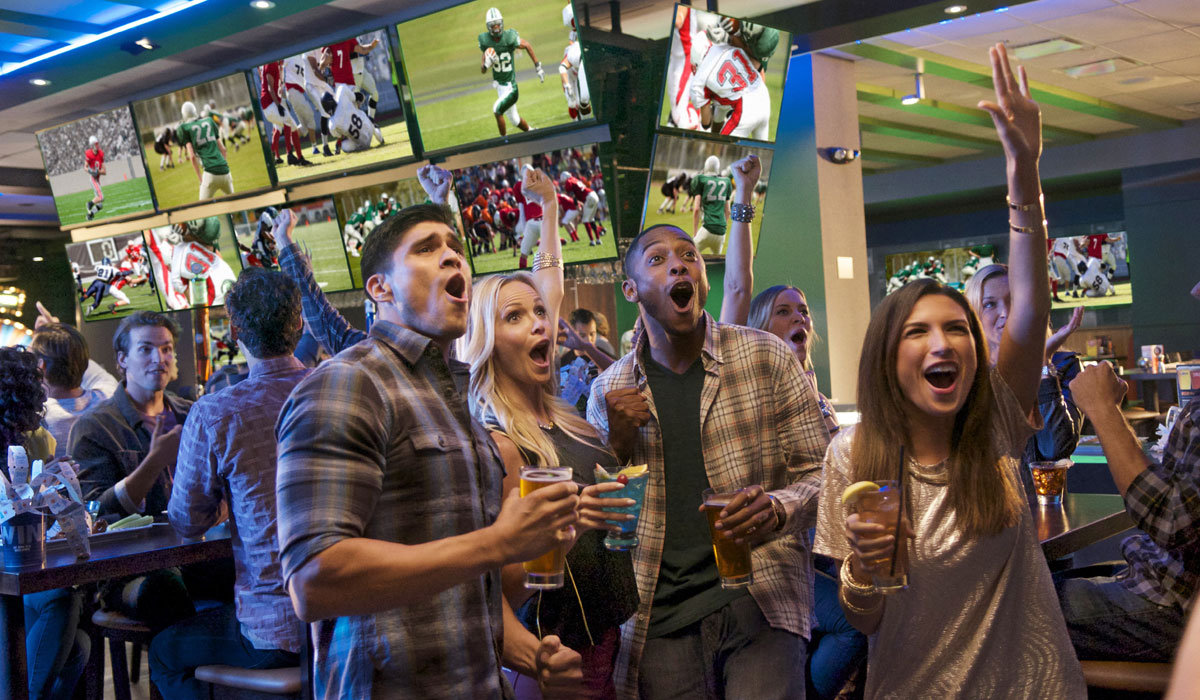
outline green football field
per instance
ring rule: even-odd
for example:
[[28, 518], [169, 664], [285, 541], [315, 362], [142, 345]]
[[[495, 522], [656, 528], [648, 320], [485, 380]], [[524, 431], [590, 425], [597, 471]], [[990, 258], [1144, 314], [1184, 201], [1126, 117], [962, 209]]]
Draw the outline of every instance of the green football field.
[[[659, 214], [657, 210], [664, 198], [661, 192], [661, 188], [665, 181], [661, 179], [656, 178], [651, 180], [649, 192], [646, 203], [646, 210], [642, 227], [644, 229], [653, 225], [664, 224], [674, 225], [694, 235], [695, 231], [692, 211], [684, 212], [684, 206], [687, 195], [683, 193], [678, 197], [674, 214], [667, 212]], [[753, 250], [757, 249], [758, 236], [763, 216], [759, 214], [751, 230]], [[701, 213], [701, 224], [703, 220], [703, 213]]]
[[1064, 293], [1060, 285], [1059, 294], [1061, 301], [1052, 301], [1052, 310], [1069, 309], [1079, 306], [1094, 308], [1131, 304], [1132, 300], [1131, 282], [1120, 282], [1112, 284], [1115, 294], [1101, 297], [1089, 297], [1081, 296], [1077, 298], [1072, 298], [1069, 293]]
[[[165, 210], [197, 202], [200, 183], [191, 163], [185, 158], [177, 162], [175, 167], [160, 171], [155, 168], [149, 170], [159, 210]], [[227, 148], [227, 160], [232, 175], [235, 192], [247, 192], [272, 185], [257, 131], [250, 133], [250, 142], [239, 149]], [[153, 154], [154, 142], [150, 140], [142, 144], [146, 153]]]
[[[481, 73], [478, 35], [486, 31], [484, 16], [489, 6], [495, 6], [501, 11], [506, 29], [516, 29], [520, 37], [530, 43], [545, 72], [545, 83], [539, 82], [528, 54], [517, 50], [518, 113], [535, 129], [570, 121], [557, 68], [568, 42], [568, 29], [561, 24], [563, 3], [559, 1], [533, 0], [520, 3], [470, 3], [398, 25], [399, 37], [425, 150], [432, 151], [500, 136], [491, 110], [498, 96], [492, 85], [491, 72]], [[514, 125], [508, 124], [508, 136], [521, 132]]]
[[130, 299], [130, 304], [118, 307], [112, 312], [108, 311], [115, 299], [107, 293], [98, 308], [89, 315], [85, 314], [94, 301], [91, 297], [81, 303], [81, 312], [87, 322], [102, 320], [121, 318], [137, 310], [145, 310], [161, 312], [163, 308], [149, 281], [135, 287], [127, 285], [121, 290]]
[[[121, 181], [105, 182], [106, 178], [102, 176], [101, 187], [104, 195], [103, 208], [98, 214], [93, 223], [109, 218], [154, 210], [149, 190], [149, 184], [145, 176]], [[94, 191], [90, 188], [55, 198], [55, 204], [57, 208], [61, 226], [65, 227], [86, 222], [86, 205], [94, 196]]]
[[[559, 236], [568, 242], [562, 246], [563, 258], [565, 264], [616, 258], [617, 252], [611, 222], [606, 220], [602, 222], [607, 233], [601, 239], [601, 246], [589, 246], [586, 232], [582, 225], [577, 225], [578, 242], [570, 241], [565, 229], [559, 228]], [[480, 255], [472, 259], [472, 267], [475, 274], [480, 275], [518, 269], [520, 250], [507, 249], [502, 251]], [[527, 260], [531, 266], [533, 255]]]
[[298, 224], [293, 233], [293, 237], [303, 250], [307, 249], [311, 257], [315, 279], [325, 292], [343, 291], [351, 288], [352, 278], [347, 266], [346, 256], [338, 223], [335, 220], [310, 224]]
[[[396, 123], [380, 127], [385, 142], [382, 146], [374, 145], [368, 150], [349, 153], [336, 154], [330, 157], [315, 155], [311, 152], [312, 144], [307, 137], [301, 139], [305, 149], [304, 157], [315, 165], [307, 166], [286, 165], [285, 148], [281, 142], [280, 151], [285, 163], [275, 165], [277, 177], [280, 183], [332, 172], [348, 171], [372, 164], [409, 157], [413, 152], [405, 121], [401, 120]], [[329, 147], [335, 151], [332, 140]]]
[[[768, 64], [764, 80], [769, 93], [773, 112], [769, 126], [768, 140], [774, 143], [778, 124], [778, 117], [782, 103], [784, 83], [784, 72], [788, 57], [786, 50], [788, 38], [788, 33], [781, 33], [781, 39], [780, 46]], [[670, 120], [671, 103], [668, 86], [664, 85], [664, 94], [661, 104], [660, 125], [667, 126]], [[664, 82], [665, 80], [665, 66], [664, 68]]]

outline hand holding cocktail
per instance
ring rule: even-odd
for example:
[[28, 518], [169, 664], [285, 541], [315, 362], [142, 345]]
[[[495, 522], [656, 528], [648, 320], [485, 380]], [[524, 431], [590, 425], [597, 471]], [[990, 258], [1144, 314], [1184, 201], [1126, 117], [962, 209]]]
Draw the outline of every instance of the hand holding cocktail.
[[578, 511], [579, 518], [577, 526], [580, 530], [590, 529], [605, 530], [615, 530], [613, 521], [623, 522], [636, 519], [637, 515], [610, 511], [615, 507], [627, 507], [637, 504], [634, 499], [624, 497], [619, 493], [625, 489], [625, 485], [616, 481], [592, 484], [581, 490]]
[[[641, 511], [649, 476], [648, 465], [627, 466], [614, 474], [609, 472], [597, 463], [594, 472], [597, 483], [593, 491], [599, 499], [608, 503], [601, 514], [603, 521], [601, 527], [610, 531], [604, 540], [605, 547], [611, 551], [627, 551], [638, 546], [637, 521]], [[601, 485], [609, 488], [600, 490]], [[613, 488], [614, 484], [621, 488]]]
[[[879, 590], [885, 593], [903, 589], [907, 584], [907, 541], [902, 541], [897, 547], [896, 540], [898, 516], [900, 536], [906, 540], [915, 536], [907, 515], [902, 515], [902, 504], [894, 481], [877, 482], [857, 482], [846, 489], [843, 495], [843, 504], [847, 509], [845, 535], [852, 552], [851, 569], [858, 581], [871, 578]], [[893, 566], [892, 558], [895, 553], [897, 560]]]

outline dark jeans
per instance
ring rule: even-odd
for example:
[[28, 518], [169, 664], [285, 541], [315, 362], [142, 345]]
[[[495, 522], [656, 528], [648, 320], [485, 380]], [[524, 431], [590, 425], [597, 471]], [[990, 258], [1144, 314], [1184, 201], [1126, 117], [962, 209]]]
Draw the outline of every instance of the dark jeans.
[[219, 664], [254, 669], [267, 669], [299, 665], [299, 655], [281, 650], [258, 650], [242, 635], [233, 604], [229, 604], [208, 610], [175, 624], [156, 635], [150, 646], [149, 661], [151, 678], [164, 698], [172, 700], [199, 700], [208, 697], [207, 685], [194, 679], [194, 671], [198, 666]]
[[1055, 583], [1071, 640], [1080, 660], [1115, 660], [1149, 662], [1170, 662], [1181, 639], [1185, 620], [1183, 613], [1178, 608], [1158, 605], [1126, 589], [1119, 578], [1123, 571], [1116, 576], [1072, 577], [1069, 571], [1056, 577]]
[[805, 696], [805, 679], [806, 641], [799, 636], [770, 626], [752, 596], [744, 595], [699, 621], [669, 635], [647, 640], [643, 649], [639, 673], [639, 694], [642, 700], [803, 700]]
[[29, 697], [33, 700], [61, 700], [70, 698], [89, 656], [90, 642], [85, 634], [77, 631], [82, 602], [80, 593], [72, 589], [57, 589], [23, 596], [23, 602], [26, 628], [26, 644]]
[[814, 584], [816, 625], [813, 630], [813, 638], [809, 648], [808, 693], [821, 700], [828, 700], [834, 698], [867, 654], [867, 638], [847, 621], [838, 599], [838, 582], [824, 573], [816, 572]]

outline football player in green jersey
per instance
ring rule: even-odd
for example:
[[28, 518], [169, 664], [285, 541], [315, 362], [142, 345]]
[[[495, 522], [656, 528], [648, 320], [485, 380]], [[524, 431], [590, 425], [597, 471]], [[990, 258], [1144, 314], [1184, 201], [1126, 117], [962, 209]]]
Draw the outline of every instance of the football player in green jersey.
[[[733, 193], [733, 183], [730, 177], [720, 175], [720, 160], [716, 155], [710, 155], [705, 162], [703, 172], [691, 181], [689, 193], [693, 198], [694, 204], [693, 210], [694, 238], [697, 247], [702, 254], [720, 254], [730, 213], [730, 203]], [[701, 226], [701, 215], [703, 211], [703, 223]]]
[[505, 117], [524, 132], [532, 128], [518, 113], [516, 106], [519, 96], [516, 78], [515, 59], [517, 49], [526, 51], [534, 63], [539, 78], [544, 84], [544, 71], [528, 41], [520, 38], [516, 29], [505, 29], [500, 11], [493, 7], [488, 10], [485, 17], [487, 31], [479, 35], [478, 41], [481, 52], [481, 74], [491, 68], [494, 85], [499, 96], [492, 109], [501, 136], [507, 135]]
[[233, 181], [227, 161], [226, 150], [219, 136], [216, 122], [210, 117], [199, 118], [195, 104], [189, 101], [183, 104], [181, 109], [183, 121], [177, 129], [178, 141], [185, 149], [200, 182], [199, 200], [209, 199], [217, 192], [228, 194], [234, 194]]

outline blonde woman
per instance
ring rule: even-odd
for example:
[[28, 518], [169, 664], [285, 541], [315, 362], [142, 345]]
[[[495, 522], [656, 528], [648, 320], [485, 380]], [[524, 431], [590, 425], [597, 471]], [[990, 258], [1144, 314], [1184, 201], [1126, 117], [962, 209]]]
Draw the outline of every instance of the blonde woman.
[[[638, 599], [630, 554], [607, 551], [603, 545], [604, 514], [599, 510], [602, 503], [613, 506], [633, 503], [626, 499], [599, 500], [597, 493], [621, 489], [621, 484], [594, 485], [593, 465], [599, 464], [612, 471], [619, 465], [593, 428], [572, 407], [558, 398], [555, 383], [555, 340], [563, 283], [559, 237], [542, 235], [532, 273], [488, 276], [475, 284], [463, 357], [471, 366], [469, 398], [473, 413], [489, 427], [505, 464], [505, 493], [518, 486], [521, 465], [572, 466], [575, 481], [585, 486], [580, 503], [581, 531], [567, 558], [567, 577], [563, 589], [542, 592], [531, 597], [522, 585], [524, 574], [519, 564], [504, 571], [505, 596], [530, 633], [505, 637], [506, 658], [526, 659], [531, 669], [539, 638], [552, 634], [582, 656], [583, 688], [570, 691], [571, 698], [615, 698], [612, 673], [618, 645], [620, 625], [636, 611]], [[528, 170], [523, 190], [543, 199], [547, 221], [557, 217], [555, 195], [551, 181], [540, 171]]]
[[[1014, 77], [1003, 44], [990, 50], [997, 101], [980, 103], [992, 116], [1007, 159], [1012, 313], [1004, 328], [994, 370], [988, 361], [986, 336], [963, 295], [930, 279], [912, 282], [887, 298], [873, 313], [863, 346], [858, 385], [859, 425], [842, 429], [829, 448], [819, 509], [816, 550], [840, 561], [840, 602], [849, 622], [870, 637], [865, 697], [871, 700], [888, 697], [1085, 699], [1086, 687], [1017, 476], [1018, 458], [1034, 427], [1029, 419], [1035, 410], [1050, 300], [1045, 254], [1046, 238], [1038, 165], [1041, 149], [1040, 111], [1030, 98], [1026, 74]], [[885, 597], [873, 587], [872, 573], [885, 573], [896, 541], [893, 529], [866, 522], [842, 507], [842, 494], [853, 481], [896, 479], [902, 477], [908, 526], [900, 533], [908, 564], [908, 589]]]

